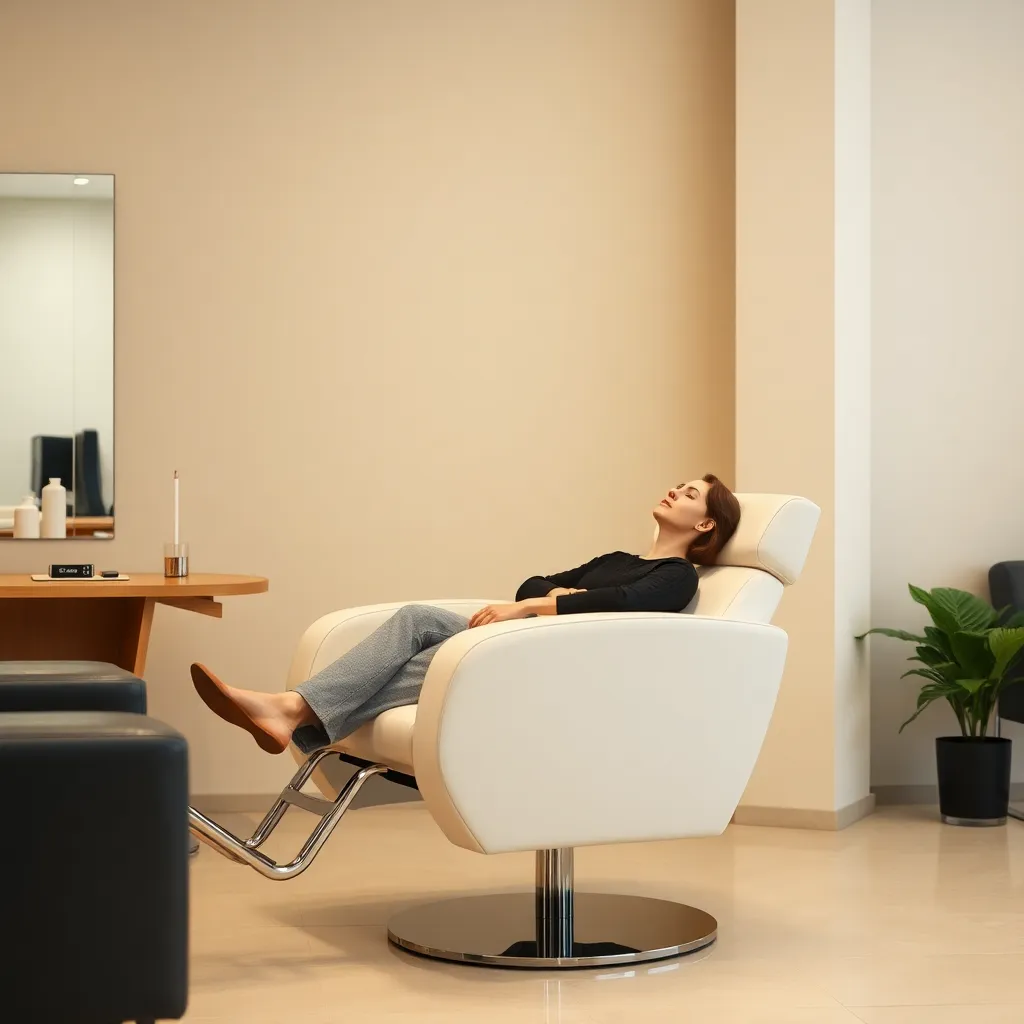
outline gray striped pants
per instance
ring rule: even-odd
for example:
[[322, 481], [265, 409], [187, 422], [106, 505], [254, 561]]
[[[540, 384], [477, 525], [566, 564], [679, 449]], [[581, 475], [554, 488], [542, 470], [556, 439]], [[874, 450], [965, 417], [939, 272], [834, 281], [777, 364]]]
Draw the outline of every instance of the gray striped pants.
[[468, 620], [454, 613], [428, 605], [408, 605], [401, 608], [371, 634], [341, 657], [296, 687], [318, 719], [318, 724], [298, 727], [293, 734], [294, 745], [307, 754], [345, 737], [386, 710], [416, 703], [429, 665], [443, 641], [468, 628]]

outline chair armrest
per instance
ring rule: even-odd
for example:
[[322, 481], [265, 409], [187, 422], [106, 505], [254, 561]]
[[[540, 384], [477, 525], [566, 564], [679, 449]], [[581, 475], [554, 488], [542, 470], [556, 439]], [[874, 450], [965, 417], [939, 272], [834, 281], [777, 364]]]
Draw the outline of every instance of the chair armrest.
[[418, 785], [429, 809], [451, 842], [468, 849], [488, 853], [720, 834], [728, 824], [749, 779], [764, 738], [779, 689], [787, 647], [786, 633], [770, 625], [675, 614], [605, 613], [511, 621], [461, 633], [444, 643], [429, 668], [417, 710], [413, 749]]

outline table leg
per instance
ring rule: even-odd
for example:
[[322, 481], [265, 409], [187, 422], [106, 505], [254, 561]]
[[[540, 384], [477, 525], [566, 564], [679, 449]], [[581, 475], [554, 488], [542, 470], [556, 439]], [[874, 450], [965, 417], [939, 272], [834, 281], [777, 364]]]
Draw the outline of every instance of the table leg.
[[156, 601], [151, 598], [145, 598], [139, 611], [139, 619], [137, 632], [133, 630], [126, 638], [129, 646], [125, 653], [126, 659], [134, 657], [133, 673], [140, 678], [144, 678], [145, 667]]

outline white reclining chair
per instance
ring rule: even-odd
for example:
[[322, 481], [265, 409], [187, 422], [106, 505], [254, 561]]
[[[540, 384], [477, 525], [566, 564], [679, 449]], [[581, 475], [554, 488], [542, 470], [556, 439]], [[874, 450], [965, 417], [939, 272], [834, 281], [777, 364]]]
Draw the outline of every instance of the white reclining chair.
[[[754, 768], [779, 690], [787, 648], [787, 634], [769, 624], [783, 592], [800, 574], [821, 512], [803, 497], [740, 494], [741, 524], [715, 567], [701, 569], [698, 593], [686, 613], [603, 613], [516, 620], [468, 630], [445, 641], [429, 667], [418, 705], [389, 710], [342, 741], [307, 758], [292, 747], [301, 768], [250, 839], [242, 841], [193, 809], [190, 825], [199, 837], [271, 878], [291, 878], [307, 867], [364, 782], [376, 773], [419, 790], [433, 819], [453, 844], [483, 854], [538, 850], [535, 892], [463, 898], [403, 912], [389, 923], [388, 938], [399, 947], [442, 959], [516, 967], [579, 967], [658, 959], [700, 949], [716, 938], [717, 922], [703, 911], [660, 900], [604, 894], [573, 894], [573, 847], [719, 835], [727, 827]], [[304, 633], [293, 660], [288, 683], [291, 689], [351, 649], [403, 605], [389, 604], [348, 609], [321, 617]], [[321, 814], [321, 820], [293, 862], [280, 866], [258, 850], [291, 804]], [[489, 599], [425, 601], [469, 617]], [[311, 777], [327, 800], [299, 792]]]

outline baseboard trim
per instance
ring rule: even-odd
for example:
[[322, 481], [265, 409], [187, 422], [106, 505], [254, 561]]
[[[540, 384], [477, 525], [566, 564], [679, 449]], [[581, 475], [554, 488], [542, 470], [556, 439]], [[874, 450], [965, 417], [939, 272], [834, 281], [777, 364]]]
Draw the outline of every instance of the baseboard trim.
[[[877, 805], [882, 806], [930, 804], [938, 805], [938, 792], [937, 785], [885, 785], [873, 787], [873, 792], [877, 798]], [[1024, 782], [1011, 783], [1010, 794], [1011, 801], [1016, 803], [1024, 800]]]
[[836, 830], [842, 830], [873, 813], [876, 807], [876, 798], [874, 793], [870, 793], [859, 800], [840, 809], [836, 813]]
[[872, 793], [851, 804], [833, 811], [809, 809], [754, 806], [739, 806], [732, 819], [734, 824], [812, 830], [838, 831], [844, 829], [873, 812], [876, 804], [876, 796]]

